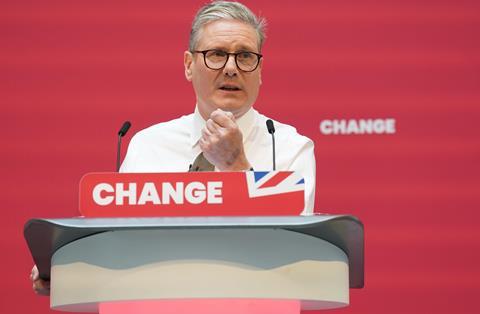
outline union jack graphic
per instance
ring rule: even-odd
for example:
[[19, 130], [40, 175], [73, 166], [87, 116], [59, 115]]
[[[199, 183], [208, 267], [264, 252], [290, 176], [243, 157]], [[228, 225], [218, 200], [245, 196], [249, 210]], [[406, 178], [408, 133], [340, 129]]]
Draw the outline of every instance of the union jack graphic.
[[304, 179], [298, 173], [291, 171], [274, 171], [266, 172], [253, 171], [249, 172], [246, 172], [246, 176], [249, 196], [250, 198], [274, 195], [292, 192], [303, 191], [305, 187]]

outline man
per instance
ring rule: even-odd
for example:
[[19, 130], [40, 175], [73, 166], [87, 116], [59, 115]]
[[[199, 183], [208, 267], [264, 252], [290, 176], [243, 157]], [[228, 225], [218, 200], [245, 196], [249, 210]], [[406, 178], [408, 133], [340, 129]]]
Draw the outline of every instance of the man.
[[[263, 61], [261, 50], [265, 37], [264, 33], [265, 21], [256, 17], [248, 8], [237, 2], [216, 1], [202, 7], [194, 18], [190, 37], [189, 50], [184, 53], [185, 78], [192, 83], [196, 96], [196, 105], [194, 113], [168, 122], [158, 124], [137, 133], [131, 140], [127, 154], [121, 168], [121, 172], [175, 172], [211, 170], [228, 171], [272, 170], [272, 140], [265, 123], [269, 119], [252, 108], [257, 98], [261, 82], [261, 73]], [[295, 170], [300, 172], [305, 180], [305, 208], [302, 214], [312, 214], [313, 210], [315, 179], [315, 163], [312, 140], [299, 135], [293, 127], [275, 121], [277, 146], [276, 151], [276, 160], [277, 170]], [[38, 271], [35, 266], [32, 272], [34, 290], [41, 294], [48, 294], [48, 283], [38, 278]]]

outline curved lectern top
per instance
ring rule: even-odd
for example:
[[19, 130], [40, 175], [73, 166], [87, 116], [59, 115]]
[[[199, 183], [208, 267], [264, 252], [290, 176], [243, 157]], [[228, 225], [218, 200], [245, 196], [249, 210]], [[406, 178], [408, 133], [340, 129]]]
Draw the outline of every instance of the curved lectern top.
[[32, 219], [27, 222], [24, 228], [24, 234], [33, 258], [39, 269], [41, 278], [50, 279], [51, 260], [54, 253], [61, 248], [77, 240], [97, 234], [110, 231], [127, 230], [145, 230], [190, 229], [281, 229], [303, 234], [324, 240], [340, 248], [348, 256], [349, 276], [349, 288], [362, 288], [364, 284], [364, 241], [363, 224], [355, 216], [341, 215], [315, 215], [313, 216], [274, 216], [234, 217], [186, 217], [144, 218], [80, 218], [58, 219]]

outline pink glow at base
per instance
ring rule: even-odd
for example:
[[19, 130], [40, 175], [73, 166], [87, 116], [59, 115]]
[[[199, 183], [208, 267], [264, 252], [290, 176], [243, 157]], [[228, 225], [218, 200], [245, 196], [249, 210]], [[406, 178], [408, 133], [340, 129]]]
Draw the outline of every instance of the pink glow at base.
[[136, 301], [129, 301], [102, 303], [99, 306], [99, 314], [154, 314], [158, 313], [167, 314], [188, 314], [192, 313], [201, 314], [222, 314], [226, 313], [233, 314], [296, 314], [300, 313], [300, 301], [296, 300], [280, 300], [258, 299], [181, 299], [177, 300], [158, 300]]

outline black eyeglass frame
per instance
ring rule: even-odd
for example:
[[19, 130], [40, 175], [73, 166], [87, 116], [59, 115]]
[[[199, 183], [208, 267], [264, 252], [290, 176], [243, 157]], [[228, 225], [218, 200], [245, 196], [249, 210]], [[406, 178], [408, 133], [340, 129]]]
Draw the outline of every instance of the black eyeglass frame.
[[[209, 49], [201, 51], [197, 50], [191, 51], [191, 53], [199, 53], [203, 54], [204, 63], [206, 67], [212, 70], [219, 70], [224, 68], [228, 61], [231, 55], [235, 56], [234, 57], [235, 63], [238, 69], [244, 72], [252, 72], [256, 70], [257, 69], [261, 59], [264, 56], [261, 54], [249, 51], [242, 51], [231, 53], [218, 49]], [[218, 68], [212, 68], [208, 66], [206, 58], [206, 54], [211, 51], [220, 51], [228, 55], [227, 56], [224, 65]], [[255, 67], [251, 70], [247, 71], [242, 69], [239, 65], [237, 60], [237, 56], [241, 54], [246, 52], [251, 53], [257, 56], [257, 62]]]

